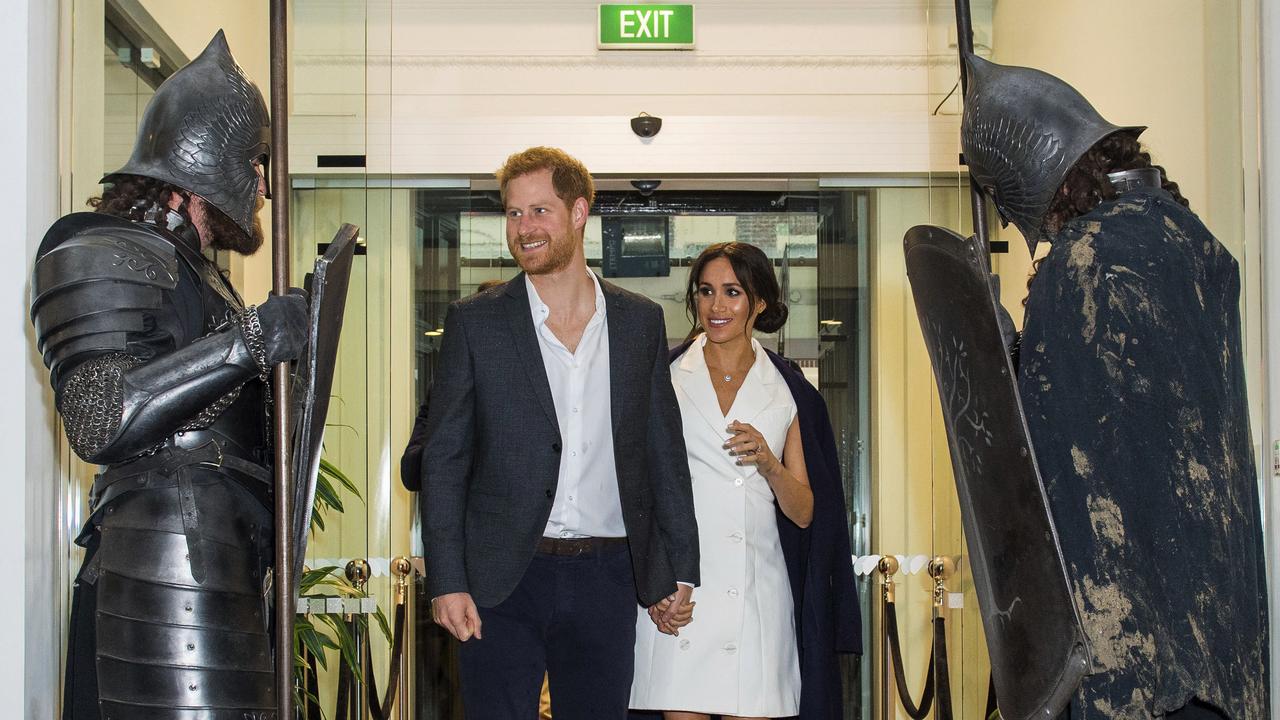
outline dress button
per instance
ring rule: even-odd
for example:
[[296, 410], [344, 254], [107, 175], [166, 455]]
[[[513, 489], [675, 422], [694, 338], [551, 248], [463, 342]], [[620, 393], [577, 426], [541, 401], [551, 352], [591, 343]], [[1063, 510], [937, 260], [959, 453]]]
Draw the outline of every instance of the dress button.
[[737, 598], [739, 595], [739, 591], [735, 588], [729, 588], [727, 591], [727, 595], [731, 598]]
[[687, 639], [682, 639], [679, 643], [679, 648], [682, 650], [687, 650], [690, 646], [691, 642]]
[[735, 532], [728, 536], [731, 542], [738, 543], [742, 542], [744, 538], [743, 534], [739, 532]]
[[741, 487], [744, 482], [743, 478], [739, 477], [734, 479], [733, 483], [735, 487]]
[[730, 642], [724, 645], [723, 648], [724, 652], [731, 654], [735, 653], [737, 648], [735, 643]]

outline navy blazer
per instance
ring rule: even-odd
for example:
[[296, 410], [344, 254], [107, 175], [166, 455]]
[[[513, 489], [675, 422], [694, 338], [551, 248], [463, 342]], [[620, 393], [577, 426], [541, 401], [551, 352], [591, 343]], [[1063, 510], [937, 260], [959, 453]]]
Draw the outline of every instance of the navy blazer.
[[[479, 608], [495, 607], [511, 594], [531, 563], [554, 503], [563, 441], [532, 317], [525, 275], [520, 274], [507, 283], [450, 303], [430, 401], [420, 497], [426, 569], [425, 580], [430, 598], [453, 592], [469, 592]], [[639, 602], [650, 607], [676, 590], [678, 578], [696, 585], [699, 579], [698, 537], [678, 403], [670, 377], [665, 328], [661, 308], [647, 298], [599, 280], [607, 310], [610, 419], [619, 496]]]

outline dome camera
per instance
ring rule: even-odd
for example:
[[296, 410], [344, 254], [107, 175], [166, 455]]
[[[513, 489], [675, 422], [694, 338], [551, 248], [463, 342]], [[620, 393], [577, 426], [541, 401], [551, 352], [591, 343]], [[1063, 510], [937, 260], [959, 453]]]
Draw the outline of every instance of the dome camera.
[[630, 120], [630, 124], [633, 131], [637, 136], [647, 139], [655, 136], [660, 131], [662, 124], [662, 120], [660, 117], [652, 116], [645, 112], [642, 112], [638, 115]]
[[661, 184], [662, 180], [632, 180], [631, 184], [639, 193], [642, 197], [650, 197]]

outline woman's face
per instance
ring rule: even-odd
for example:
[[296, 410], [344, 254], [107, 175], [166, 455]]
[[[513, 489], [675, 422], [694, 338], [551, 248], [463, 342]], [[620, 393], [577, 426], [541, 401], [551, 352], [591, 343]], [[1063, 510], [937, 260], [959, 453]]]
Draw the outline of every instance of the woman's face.
[[706, 263], [702, 268], [697, 291], [697, 308], [698, 320], [710, 341], [719, 343], [745, 336], [749, 337], [754, 325], [755, 318], [765, 305], [761, 300], [756, 302], [757, 307], [753, 308], [727, 257], [717, 257]]

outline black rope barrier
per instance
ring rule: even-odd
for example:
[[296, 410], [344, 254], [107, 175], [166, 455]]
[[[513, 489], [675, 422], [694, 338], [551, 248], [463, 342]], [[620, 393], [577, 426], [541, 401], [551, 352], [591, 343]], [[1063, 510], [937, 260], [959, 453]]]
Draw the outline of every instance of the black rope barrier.
[[368, 689], [367, 700], [369, 712], [374, 720], [389, 720], [397, 694], [403, 650], [406, 613], [405, 603], [401, 597], [395, 608], [390, 665], [385, 695], [380, 703], [378, 699], [379, 694], [373, 670], [370, 644], [365, 642], [364, 649], [365, 682]]
[[[888, 602], [884, 606], [885, 624], [885, 631], [888, 635], [893, 674], [898, 696], [906, 713], [914, 720], [924, 720], [932, 708], [935, 690], [936, 641], [933, 646], [929, 659], [925, 685], [918, 704], [913, 701], [905, 677], [896, 612], [896, 603]], [[940, 618], [934, 622], [940, 622]]]
[[[937, 613], [932, 622], [933, 630], [925, 684], [918, 703], [913, 701], [905, 676], [898, 625], [892, 577], [898, 568], [898, 562], [886, 557], [880, 564], [880, 570], [884, 575], [882, 601], [885, 641], [881, 647], [887, 646], [887, 653], [892, 669], [883, 666], [885, 673], [892, 672], [894, 689], [903, 708], [912, 720], [924, 720], [932, 709], [936, 720], [953, 720], [952, 696], [950, 687], [945, 618], [941, 611], [944, 589], [942, 582], [947, 572], [944, 558], [935, 558], [930, 564], [930, 574], [935, 580], [934, 596]], [[887, 717], [888, 703], [892, 703], [892, 698], [886, 696], [882, 702]], [[886, 679], [884, 691], [886, 695], [891, 692]]]

